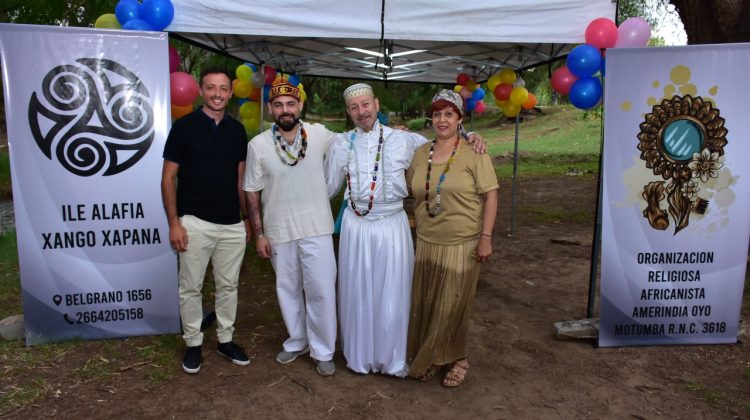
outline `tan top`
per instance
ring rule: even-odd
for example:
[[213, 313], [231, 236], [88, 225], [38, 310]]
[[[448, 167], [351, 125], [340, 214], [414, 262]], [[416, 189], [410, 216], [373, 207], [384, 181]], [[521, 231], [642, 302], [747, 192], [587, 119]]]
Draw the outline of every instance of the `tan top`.
[[[477, 238], [481, 231], [483, 208], [482, 194], [498, 188], [497, 178], [490, 157], [486, 154], [477, 154], [466, 141], [462, 140], [455, 157], [441, 187], [441, 212], [433, 218], [428, 216], [425, 204], [425, 193], [427, 166], [429, 155], [430, 143], [425, 144], [416, 151], [407, 173], [407, 180], [415, 200], [415, 215], [417, 236], [427, 242], [439, 244], [458, 244]], [[437, 163], [433, 162], [430, 177], [430, 211], [435, 209], [435, 191], [446, 162]]]

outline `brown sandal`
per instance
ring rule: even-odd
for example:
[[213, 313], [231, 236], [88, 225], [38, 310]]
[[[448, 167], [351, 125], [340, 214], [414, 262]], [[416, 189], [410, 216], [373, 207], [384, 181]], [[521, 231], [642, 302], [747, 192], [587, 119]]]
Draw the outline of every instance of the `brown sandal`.
[[441, 367], [435, 365], [431, 365], [427, 370], [425, 373], [418, 377], [416, 378], [420, 381], [425, 382], [429, 381], [440, 371]]
[[456, 387], [460, 385], [464, 382], [466, 374], [469, 368], [467, 359], [463, 359], [464, 364], [459, 364], [460, 361], [456, 361], [453, 365], [451, 369], [447, 372], [442, 381], [442, 385], [445, 387]]

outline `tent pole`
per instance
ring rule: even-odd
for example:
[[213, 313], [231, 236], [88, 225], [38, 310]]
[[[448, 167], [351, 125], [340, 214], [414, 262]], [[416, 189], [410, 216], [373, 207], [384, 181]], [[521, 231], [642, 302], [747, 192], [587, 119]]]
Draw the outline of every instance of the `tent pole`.
[[[261, 92], [259, 96], [260, 107], [260, 111], [259, 132], [263, 133], [264, 129], [264, 97], [263, 90], [265, 86], [261, 86]], [[265, 63], [261, 63], [261, 69], [260, 67], [261, 75], [265, 75], [265, 67], [266, 67]]]
[[511, 206], [511, 211], [510, 232], [508, 235], [509, 237], [513, 237], [515, 233], [515, 224], [516, 202], [517, 171], [518, 166], [518, 162], [519, 152], [518, 154], [519, 136], [520, 112], [515, 118], [515, 129], [514, 152], [513, 174], [512, 179]]
[[[593, 318], [596, 293], [596, 279], [601, 247], [601, 219], [602, 215], [603, 161], [604, 133], [604, 106], [602, 105], [600, 140], [600, 147], [598, 171], [597, 185], [596, 208], [596, 223], [595, 223], [592, 243], [589, 286], [589, 292], [587, 310], [587, 318]], [[602, 97], [604, 97], [604, 77], [602, 77]]]

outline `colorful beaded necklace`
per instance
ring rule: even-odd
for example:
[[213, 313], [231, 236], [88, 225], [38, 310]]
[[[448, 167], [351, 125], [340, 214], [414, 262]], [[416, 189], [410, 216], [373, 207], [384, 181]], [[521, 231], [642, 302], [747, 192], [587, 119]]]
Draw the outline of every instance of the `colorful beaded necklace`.
[[457, 136], [452, 152], [439, 179], [439, 181], [436, 187], [435, 206], [434, 210], [430, 210], [429, 190], [430, 188], [430, 177], [433, 155], [437, 139], [433, 140], [430, 147], [426, 177], [425, 202], [426, 210], [429, 216], [430, 217], [434, 217], [440, 213], [441, 195], [441, 186], [445, 179], [446, 174], [449, 170], [451, 164], [454, 160], [461, 139]]
[[[275, 148], [279, 157], [283, 163], [289, 166], [295, 166], [300, 161], [304, 159], [307, 146], [307, 135], [302, 123], [299, 123], [292, 146], [288, 145], [279, 132], [277, 124], [273, 124], [272, 131]], [[300, 139], [301, 137], [301, 145], [296, 157], [290, 153], [290, 150], [296, 149]]]
[[355, 200], [353, 199], [351, 177], [349, 169], [350, 164], [354, 147], [354, 142], [356, 134], [352, 132], [349, 143], [349, 146], [346, 169], [346, 176], [347, 186], [349, 190], [349, 199], [352, 209], [357, 216], [364, 216], [369, 213], [373, 206], [375, 193], [374, 193], [381, 156], [381, 152], [384, 141], [382, 124], [380, 126], [378, 146], [375, 158], [374, 167], [372, 173], [372, 180], [370, 184], [370, 196], [367, 210], [360, 212], [356, 207]]

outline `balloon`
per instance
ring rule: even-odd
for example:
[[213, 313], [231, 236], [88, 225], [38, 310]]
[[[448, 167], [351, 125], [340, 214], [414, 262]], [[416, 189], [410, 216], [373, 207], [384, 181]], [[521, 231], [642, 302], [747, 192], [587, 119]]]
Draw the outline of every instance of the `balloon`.
[[471, 80], [470, 80], [466, 83], [466, 87], [470, 92], [474, 92], [477, 89], [478, 85], [475, 81]]
[[247, 131], [254, 131], [259, 129], [260, 125], [260, 119], [258, 118], [251, 118], [247, 119], [242, 119], [242, 122], [244, 126]]
[[250, 99], [246, 98], [239, 98], [238, 101], [238, 103], [240, 106], [250, 101]]
[[519, 105], [520, 106], [524, 104], [528, 98], [528, 90], [522, 87], [513, 88], [510, 94], [510, 102], [515, 105]]
[[580, 78], [592, 76], [594, 74], [600, 69], [601, 63], [601, 55], [596, 48], [588, 44], [584, 44], [576, 47], [569, 53], [566, 64], [570, 71], [573, 74]]
[[300, 100], [301, 102], [305, 102], [307, 98], [307, 95], [305, 91], [303, 90], [301, 90], [300, 93]]
[[567, 66], [563, 66], [555, 70], [552, 75], [551, 79], [551, 83], [554, 90], [562, 95], [566, 95], [570, 92], [571, 86], [579, 79], [571, 73]]
[[477, 101], [475, 105], [474, 112], [478, 113], [479, 114], [483, 113], [485, 111], [486, 107], [485, 103], [481, 101]]
[[254, 64], [249, 62], [245, 62], [244, 65], [246, 65], [251, 68], [251, 69], [253, 72], [257, 72], [257, 68]]
[[300, 78], [296, 74], [294, 75], [289, 76], [288, 82], [295, 87], [299, 85], [300, 81]]
[[263, 102], [267, 103], [269, 102], [270, 86], [263, 86], [262, 89], [262, 94]]
[[465, 86], [470, 79], [470, 77], [468, 74], [464, 73], [460, 73], [457, 77], [457, 83], [458, 85]]
[[237, 78], [237, 79], [247, 81], [248, 81], [249, 84], [250, 79], [253, 74], [253, 72], [250, 68], [249, 66], [243, 64], [236, 67], [235, 74]]
[[119, 23], [122, 25], [133, 19], [139, 19], [139, 12], [142, 5], [136, 0], [120, 0], [115, 7], [115, 15]]
[[178, 52], [177, 49], [170, 45], [169, 48], [169, 63], [170, 73], [172, 73], [178, 71], [180, 62], [180, 57]]
[[472, 92], [472, 99], [474, 99], [476, 101], [480, 101], [484, 99], [485, 95], [485, 91], [480, 87], [478, 88]]
[[240, 80], [235, 84], [234, 89], [234, 95], [239, 98], [246, 98], [251, 94], [252, 86], [249, 81], [237, 79]]
[[466, 99], [465, 109], [467, 113], [473, 111], [476, 105], [476, 101], [470, 98], [468, 99]]
[[171, 107], [171, 116], [173, 120], [180, 118], [192, 112], [193, 110], [193, 104], [183, 105], [184, 106], [172, 104]]
[[502, 83], [496, 87], [494, 91], [494, 95], [496, 99], [502, 100], [505, 101], [509, 99], [511, 91], [513, 90], [512, 85], [506, 83]]
[[598, 78], [589, 77], [580, 79], [574, 83], [570, 90], [569, 97], [571, 103], [579, 109], [589, 109], [596, 105], [600, 100], [602, 92], [602, 85]]
[[272, 84], [276, 77], [276, 71], [273, 67], [267, 66], [264, 69], [264, 84], [269, 86]]
[[459, 93], [463, 87], [462, 85], [455, 85], [453, 90], [455, 91], [453, 92]]
[[525, 87], [525, 80], [520, 77], [518, 77], [515, 82], [514, 81], [512, 85], [515, 89], [515, 87]]
[[502, 109], [503, 108], [507, 106], [510, 102], [506, 100], [495, 99], [495, 105]]
[[190, 75], [184, 72], [175, 72], [170, 74], [170, 83], [171, 103], [175, 105], [185, 106], [193, 103], [199, 93], [199, 88], [194, 78]]
[[161, 31], [167, 27], [172, 22], [174, 15], [174, 7], [170, 0], [143, 0], [143, 1], [140, 11], [140, 18], [149, 23], [154, 29], [154, 30]]
[[121, 29], [121, 25], [118, 20], [115, 14], [104, 14], [98, 17], [95, 22], [94, 25], [95, 28], [108, 29]]
[[611, 48], [615, 46], [618, 38], [618, 31], [617, 27], [613, 21], [607, 18], [598, 18], [591, 21], [587, 27], [585, 33], [585, 39], [587, 44], [590, 44], [598, 49]]
[[534, 94], [529, 92], [527, 100], [522, 106], [523, 109], [529, 110], [535, 107], [537, 103], [537, 99], [535, 95]]
[[463, 87], [460, 92], [458, 92], [460, 96], [464, 99], [466, 99], [471, 98], [472, 94], [466, 87]]
[[631, 17], [621, 23], [618, 29], [618, 38], [615, 47], [643, 47], [647, 45], [651, 34], [651, 28], [647, 21], [639, 17]]
[[240, 116], [244, 119], [248, 119], [257, 118], [260, 112], [260, 105], [258, 102], [248, 101], [241, 105], [239, 109]]
[[496, 73], [490, 77], [487, 81], [487, 86], [490, 91], [494, 91], [495, 87], [500, 84], [502, 83], [499, 73]]
[[499, 72], [499, 77], [502, 83], [511, 84], [516, 80], [516, 74], [512, 69], [508, 68], [504, 68]]
[[265, 79], [263, 75], [258, 72], [254, 72], [250, 79], [250, 82], [253, 87], [259, 88], [263, 86], [264, 82]]
[[143, 20], [139, 19], [131, 19], [122, 25], [122, 29], [131, 30], [154, 31], [153, 27], [147, 22]]
[[521, 106], [510, 103], [508, 103], [503, 107], [502, 108], [503, 112], [506, 117], [513, 117], [517, 116], [520, 112], [521, 110]]
[[255, 101], [259, 101], [261, 96], [261, 89], [253, 86], [247, 98]]

